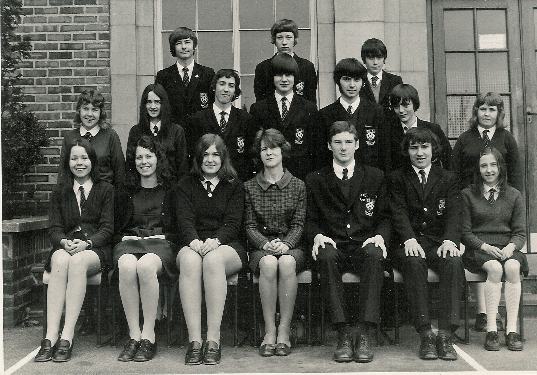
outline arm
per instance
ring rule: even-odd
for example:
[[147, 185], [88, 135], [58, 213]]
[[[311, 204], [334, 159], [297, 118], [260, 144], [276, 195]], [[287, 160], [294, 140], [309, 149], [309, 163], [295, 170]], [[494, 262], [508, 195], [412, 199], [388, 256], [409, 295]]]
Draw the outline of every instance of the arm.
[[125, 166], [126, 172], [126, 176], [128, 183], [132, 183], [134, 181], [138, 178], [138, 174], [136, 170], [135, 163], [136, 143], [141, 134], [136, 130], [137, 126], [135, 125], [130, 129], [127, 143], [126, 154], [126, 161]]
[[507, 151], [505, 156], [507, 168], [508, 177], [508, 181], [511, 186], [515, 187], [518, 191], [523, 191], [523, 185], [522, 170], [519, 159], [519, 153], [518, 146], [515, 139], [510, 133], [506, 131], [506, 149]]
[[314, 174], [311, 174], [306, 177], [306, 191], [307, 199], [306, 197], [308, 203], [306, 207], [306, 222], [305, 227], [306, 239], [308, 243], [313, 242], [314, 237], [318, 234], [325, 234], [321, 227], [322, 218], [321, 217], [321, 213], [317, 205], [315, 198], [315, 184], [319, 182], [317, 182], [315, 176], [317, 175], [315, 171]]
[[452, 175], [446, 183], [449, 184], [447, 195], [446, 207], [447, 213], [443, 239], [452, 241], [456, 246], [460, 246], [461, 230], [461, 220], [460, 220], [462, 208], [462, 201], [458, 182], [456, 176]]
[[175, 135], [174, 143], [175, 155], [175, 160], [176, 172], [177, 179], [188, 173], [188, 152], [186, 138], [184, 129], [179, 125], [177, 125], [177, 131]]
[[99, 206], [100, 214], [98, 228], [96, 232], [88, 238], [92, 243], [94, 247], [103, 247], [110, 241], [114, 232], [114, 190], [112, 186], [106, 183], [103, 187], [101, 192], [102, 196], [100, 202], [100, 208]]
[[114, 245], [122, 241], [123, 236], [128, 228], [133, 212], [133, 207], [132, 202], [129, 196], [126, 192], [122, 191], [116, 191], [114, 199], [114, 234], [112, 238], [112, 242]]
[[246, 188], [245, 199], [245, 226], [247, 238], [253, 245], [257, 249], [262, 249], [265, 244], [269, 242], [268, 238], [261, 233], [258, 229], [255, 212], [254, 211], [252, 199], [250, 191]]
[[306, 76], [305, 83], [304, 98], [315, 104], [317, 99], [317, 80], [318, 80], [314, 65], [310, 61], [306, 70], [305, 74]]
[[463, 200], [462, 221], [461, 227], [462, 237], [462, 242], [466, 247], [466, 251], [471, 248], [472, 249], [480, 249], [484, 242], [477, 237], [472, 231], [472, 202], [469, 190], [465, 189], [462, 195]]
[[404, 191], [404, 182], [397, 178], [395, 174], [391, 174], [388, 179], [389, 189], [389, 205], [392, 217], [393, 228], [398, 235], [401, 241], [404, 242], [412, 238], [417, 238], [412, 227], [409, 216], [409, 208], [406, 199], [406, 194]]
[[515, 250], [520, 250], [524, 245], [526, 241], [526, 217], [524, 200], [521, 194], [518, 193], [515, 201], [511, 218], [511, 236], [510, 243], [513, 243], [515, 246]]
[[111, 138], [110, 151], [112, 168], [114, 172], [114, 187], [119, 188], [124, 185], [125, 181], [125, 160], [122, 149], [121, 144], [119, 137], [115, 131], [111, 131]]
[[60, 242], [63, 239], [67, 238], [64, 225], [62, 218], [61, 207], [61, 201], [66, 198], [62, 196], [63, 189], [56, 188], [52, 194], [50, 202], [48, 211], [49, 219], [50, 226], [48, 231], [53, 249], [57, 249], [61, 247]]
[[257, 65], [255, 69], [254, 82], [254, 93], [257, 101], [264, 99], [269, 95], [270, 91], [270, 87], [267, 86], [267, 72], [262, 68], [266, 65], [262, 62]]
[[438, 127], [438, 133], [440, 140], [440, 142], [442, 149], [440, 156], [440, 159], [442, 163], [442, 167], [447, 170], [451, 170], [451, 160], [452, 148], [450, 143], [447, 137], [439, 126]]
[[465, 188], [462, 185], [462, 165], [463, 151], [462, 153], [463, 145], [461, 139], [459, 138], [456, 143], [452, 151], [451, 160], [451, 165], [450, 170], [457, 174], [460, 188]]
[[282, 240], [290, 249], [294, 248], [300, 243], [304, 231], [304, 227], [306, 214], [306, 190], [305, 186], [302, 182], [299, 186], [298, 196], [298, 200], [295, 204], [295, 210], [289, 226], [290, 228], [286, 235]]
[[244, 189], [242, 183], [235, 183], [233, 187], [233, 191], [227, 203], [225, 214], [222, 221], [222, 226], [216, 231], [216, 238], [218, 238], [222, 244], [226, 244], [238, 239], [239, 235], [239, 231], [242, 223], [244, 210], [244, 202], [245, 198]]
[[179, 236], [177, 232], [177, 222], [176, 213], [174, 210], [175, 204], [175, 200], [177, 193], [175, 188], [167, 190], [164, 200], [162, 210], [162, 226], [165, 237], [168, 241], [175, 243], [179, 243]]
[[390, 242], [391, 233], [391, 229], [390, 210], [388, 200], [388, 195], [386, 185], [384, 177], [383, 180], [379, 188], [378, 193], [375, 216], [377, 217], [377, 221], [376, 234], [382, 236], [386, 245]]
[[379, 162], [379, 168], [380, 166], [387, 174], [390, 170], [391, 164], [391, 135], [390, 128], [391, 124], [385, 119], [383, 107], [379, 106], [375, 106], [375, 112], [374, 121], [376, 124], [376, 128], [380, 130], [380, 150], [381, 154]]
[[184, 244], [189, 245], [194, 240], [200, 238], [195, 227], [196, 215], [194, 206], [196, 202], [193, 202], [189, 193], [188, 192], [192, 188], [190, 185], [190, 179], [183, 179], [176, 188], [175, 203], [175, 213], [177, 221], [177, 232], [183, 241]]
[[65, 135], [62, 141], [62, 142], [59, 160], [59, 164], [57, 180], [57, 184], [60, 185], [64, 182], [65, 182], [64, 170], [65, 169], [60, 166], [62, 166], [64, 162], [64, 158], [66, 157], [65, 153], [66, 148], [67, 148], [66, 143], [66, 139]]

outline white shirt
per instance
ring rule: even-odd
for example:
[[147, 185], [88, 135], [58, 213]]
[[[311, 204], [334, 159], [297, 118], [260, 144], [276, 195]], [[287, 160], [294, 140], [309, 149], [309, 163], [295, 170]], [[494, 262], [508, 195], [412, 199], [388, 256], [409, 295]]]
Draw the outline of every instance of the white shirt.
[[[276, 92], [275, 91], [275, 96], [278, 107], [279, 108], [280, 116], [282, 115], [282, 100], [283, 96]], [[287, 100], [287, 107], [288, 111], [289, 111], [294, 95], [295, 94], [291, 91], [290, 93], [285, 96]]]
[[96, 136], [100, 129], [100, 127], [101, 126], [97, 125], [92, 128], [93, 129], [88, 130], [82, 126], [80, 126], [80, 134], [83, 138], [84, 137], [86, 133], [90, 133], [92, 137]]
[[488, 201], [490, 194], [490, 190], [494, 188], [495, 189], [494, 196], [495, 200], [499, 199], [498, 198], [499, 192], [500, 189], [498, 185], [492, 186], [492, 187], [485, 184], [483, 184], [484, 189], [483, 190], [483, 194], [486, 200], [487, 199]]
[[[415, 117], [413, 122], [410, 124], [408, 124], [408, 125], [401, 122], [402, 130], [403, 128], [404, 133], [410, 129], [416, 127], [417, 127], [417, 123], [418, 119], [419, 118]], [[406, 131], [405, 129], [406, 126]]]
[[426, 183], [428, 180], [428, 176], [432, 166], [432, 164], [427, 167], [423, 169], [418, 168], [413, 165], [412, 166], [412, 167], [417, 175], [420, 182], [421, 182], [421, 176], [419, 172], [420, 170], [424, 170], [425, 171], [425, 175]]
[[218, 176], [216, 176], [211, 179], [207, 179], [205, 178], [201, 181], [202, 185], [205, 189], [207, 189], [207, 185], [206, 183], [208, 180], [211, 184], [211, 192], [214, 191], [215, 187], [216, 187], [220, 180]]
[[496, 125], [488, 129], [486, 129], [478, 125], [478, 127], [477, 127], [481, 138], [483, 138], [483, 132], [484, 130], [488, 130], [488, 136], [491, 141], [492, 139], [496, 129]]
[[224, 118], [225, 116], [226, 124], [229, 120], [229, 118], [231, 110], [231, 105], [229, 106], [225, 109], [220, 109], [217, 105], [213, 103], [213, 110], [218, 123], [220, 123], [221, 116], [221, 112], [225, 112]]
[[353, 114], [354, 113], [358, 107], [360, 103], [360, 99], [358, 95], [357, 100], [356, 100], [352, 103], [347, 102], [343, 97], [340, 97], [339, 99], [340, 103], [347, 112], [349, 106], [351, 106], [351, 110]]
[[[383, 71], [382, 70], [375, 76], [378, 77], [377, 84], [377, 85], [381, 85], [380, 84], [382, 80]], [[367, 78], [370, 84], [372, 85], [372, 79], [373, 75], [368, 72], [367, 74]]]
[[347, 166], [346, 167], [341, 166], [334, 161], [333, 162], [333, 168], [334, 172], [339, 179], [342, 180], [343, 178], [343, 169], [346, 168], [348, 171], [347, 175], [349, 180], [350, 179], [351, 179], [354, 173], [355, 165], [355, 160], [351, 160], [353, 161]]
[[183, 69], [186, 68], [188, 69], [188, 73], [189, 79], [190, 81], [192, 78], [192, 76], [194, 64], [194, 60], [192, 60], [192, 62], [188, 65], [185, 67], [178, 62], [176, 62], [177, 67], [182, 80], [184, 75]]
[[153, 134], [156, 135], [154, 131], [154, 127], [157, 126], [158, 132], [157, 130], [157, 135], [159, 131], [160, 133], [161, 125], [161, 121], [158, 121], [156, 124], [150, 123], [150, 129]]
[[81, 212], [81, 208], [80, 204], [81, 198], [81, 193], [79, 189], [83, 185], [85, 198], [87, 199], [89, 195], [93, 185], [92, 179], [88, 179], [84, 184], [80, 184], [76, 181], [74, 181], [73, 186], [73, 190], [75, 194], [77, 201], [79, 209], [80, 214]]

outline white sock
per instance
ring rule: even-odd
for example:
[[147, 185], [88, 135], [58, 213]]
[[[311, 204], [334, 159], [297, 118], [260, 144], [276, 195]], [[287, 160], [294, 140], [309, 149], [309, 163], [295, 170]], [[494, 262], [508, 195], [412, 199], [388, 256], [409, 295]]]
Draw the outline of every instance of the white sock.
[[487, 320], [487, 332], [497, 331], [496, 317], [501, 296], [501, 289], [502, 285], [501, 282], [493, 282], [487, 279], [485, 283], [485, 297]]
[[521, 282], [513, 283], [506, 281], [505, 284], [505, 299], [507, 315], [507, 320], [506, 333], [517, 332], [517, 321], [519, 309], [519, 305], [521, 293]]

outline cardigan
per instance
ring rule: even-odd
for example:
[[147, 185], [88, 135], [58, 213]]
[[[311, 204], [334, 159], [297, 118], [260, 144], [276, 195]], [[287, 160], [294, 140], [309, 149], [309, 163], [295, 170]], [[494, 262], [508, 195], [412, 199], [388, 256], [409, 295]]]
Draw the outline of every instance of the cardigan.
[[230, 181], [221, 179], [212, 192], [213, 196], [209, 197], [199, 178], [191, 174], [180, 179], [176, 188], [175, 207], [180, 246], [188, 246], [195, 238], [203, 241], [208, 238], [216, 238], [223, 244], [228, 244], [239, 239], [244, 209], [244, 190], [242, 182], [237, 179]]
[[261, 172], [245, 183], [245, 225], [247, 238], [256, 249], [262, 249], [264, 245], [272, 239], [279, 238], [291, 249], [296, 248], [301, 242], [304, 227], [306, 210], [306, 191], [304, 182], [293, 176], [289, 171], [285, 171], [283, 178], [274, 184], [269, 183]]
[[491, 205], [481, 192], [477, 193], [474, 190], [474, 184], [462, 190], [462, 195], [464, 203], [463, 207], [462, 226], [462, 242], [469, 249], [480, 249], [483, 243], [496, 246], [505, 246], [509, 243], [515, 244], [515, 250], [520, 250], [524, 245], [526, 240], [526, 236], [525, 232], [526, 228], [524, 199], [519, 191], [511, 186], [507, 185], [504, 191], [500, 191], [497, 200]]

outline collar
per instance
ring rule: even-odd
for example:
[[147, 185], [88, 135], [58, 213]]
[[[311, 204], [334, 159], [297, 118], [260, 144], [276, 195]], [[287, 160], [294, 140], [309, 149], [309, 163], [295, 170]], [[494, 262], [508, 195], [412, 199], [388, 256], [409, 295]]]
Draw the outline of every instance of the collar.
[[497, 128], [496, 125], [488, 129], [485, 129], [479, 125], [478, 124], [477, 129], [479, 133], [481, 138], [483, 137], [483, 132], [484, 130], [488, 130], [489, 131], [488, 134], [489, 139], [493, 139], [492, 138]]
[[[376, 76], [377, 76], [379, 80], [378, 79], [377, 86], [382, 81], [383, 71], [382, 69]], [[367, 74], [367, 78], [370, 83], [371, 83], [371, 78], [372, 80], [373, 75], [368, 72]]]
[[101, 126], [97, 125], [92, 128], [93, 129], [88, 130], [82, 126], [80, 126], [80, 134], [83, 138], [84, 137], [86, 133], [90, 133], [92, 137], [96, 136], [96, 134], [100, 131], [100, 127]]
[[[292, 176], [292, 175], [289, 171], [285, 169], [284, 174], [280, 180], [275, 183], [276, 186], [281, 190], [282, 190], [290, 183]], [[261, 188], [265, 191], [273, 184], [267, 181], [265, 177], [263, 172], [261, 172], [256, 174], [256, 181]]]
[[150, 129], [152, 133], [154, 128], [156, 125], [157, 127], [160, 132], [161, 126], [161, 122], [160, 120], [155, 124], [150, 123]]
[[183, 68], [187, 67], [189, 74], [190, 78], [192, 78], [192, 73], [195, 61], [194, 62], [194, 58], [191, 63], [186, 66], [181, 65], [178, 61], [176, 62], [177, 68], [182, 78], [183, 72]]
[[355, 160], [351, 160], [353, 161], [346, 167], [341, 166], [338, 164], [333, 160], [333, 168], [334, 172], [339, 179], [341, 180], [343, 177], [343, 169], [346, 168], [348, 169], [348, 178], [351, 179], [354, 173], [355, 165], [356, 165]]
[[93, 185], [93, 181], [90, 179], [88, 179], [85, 183], [81, 185], [76, 181], [74, 181], [73, 186], [73, 191], [74, 191], [76, 196], [78, 197], [79, 191], [80, 186], [83, 186], [86, 198], [88, 197]]
[[207, 181], [211, 182], [213, 189], [217, 186], [220, 180], [218, 176], [216, 176], [211, 179], [209, 179], [203, 178], [201, 181], [202, 186], [205, 188], [206, 188], [206, 183]]
[[225, 109], [220, 109], [217, 105], [213, 103], [213, 110], [215, 114], [217, 120], [219, 121], [221, 116], [220, 115], [221, 112], [225, 112], [227, 116], [228, 120], [230, 115], [231, 109], [231, 103], [229, 103], [229, 106]]
[[[432, 169], [432, 164], [422, 170], [426, 171], [425, 172], [426, 181], [429, 181], [429, 177], [428, 177], [430, 173], [431, 167]], [[413, 164], [412, 167], [419, 179], [421, 180], [421, 175], [420, 177], [419, 171], [422, 169], [415, 167]]]
[[360, 103], [360, 98], [358, 95], [357, 98], [353, 103], [351, 103], [347, 101], [342, 97], [339, 98], [339, 101], [345, 110], [345, 112], [350, 105], [352, 109], [352, 113], [354, 113], [358, 107]]
[[418, 120], [417, 115], [414, 120], [411, 124], [408, 124], [408, 125], [401, 122], [401, 126], [404, 130], [405, 125], [408, 129], [410, 129], [418, 126], [417, 125]]
[[497, 183], [495, 186], [489, 186], [483, 183], [483, 194], [487, 196], [488, 196], [489, 191], [494, 188], [496, 193], [499, 193], [500, 189], [500, 188]]
[[[279, 107], [280, 105], [281, 107], [281, 100], [283, 97], [282, 95], [275, 91], [275, 97]], [[289, 107], [293, 99], [294, 95], [293, 91], [290, 92], [290, 93], [285, 96], [286, 97], [289, 104]]]

